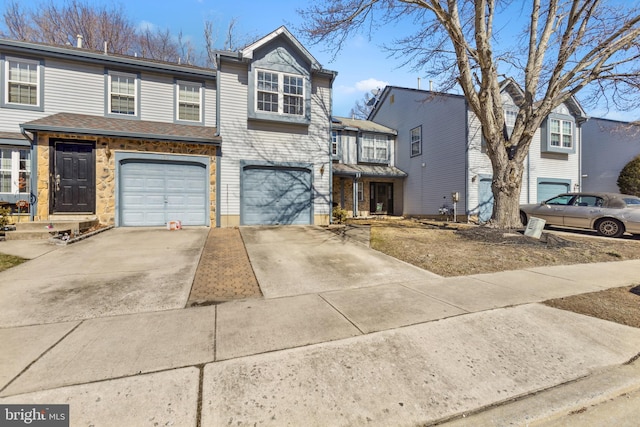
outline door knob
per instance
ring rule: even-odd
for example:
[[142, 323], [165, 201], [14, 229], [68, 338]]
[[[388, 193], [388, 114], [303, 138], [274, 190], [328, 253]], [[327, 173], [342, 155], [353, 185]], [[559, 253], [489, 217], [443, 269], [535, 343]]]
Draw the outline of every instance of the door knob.
[[55, 178], [56, 191], [58, 191], [60, 190], [60, 186], [61, 178], [59, 174], [57, 174]]

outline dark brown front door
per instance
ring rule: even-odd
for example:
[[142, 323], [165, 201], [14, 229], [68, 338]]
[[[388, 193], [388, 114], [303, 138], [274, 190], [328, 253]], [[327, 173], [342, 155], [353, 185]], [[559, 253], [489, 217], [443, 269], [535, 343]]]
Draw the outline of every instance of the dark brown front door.
[[52, 179], [53, 199], [53, 213], [95, 213], [95, 166], [94, 147], [93, 143], [55, 142], [55, 159]]
[[370, 185], [370, 212], [373, 214], [382, 214], [393, 215], [393, 183], [378, 183], [372, 182]]

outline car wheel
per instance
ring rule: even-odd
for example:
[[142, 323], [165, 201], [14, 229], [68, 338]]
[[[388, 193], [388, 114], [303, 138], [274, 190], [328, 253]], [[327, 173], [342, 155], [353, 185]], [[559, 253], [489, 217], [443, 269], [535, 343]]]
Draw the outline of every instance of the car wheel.
[[619, 237], [623, 235], [625, 230], [623, 224], [619, 221], [615, 219], [611, 218], [605, 218], [598, 221], [596, 225], [596, 229], [598, 233], [603, 236], [610, 237]]
[[523, 226], [526, 227], [528, 223], [528, 219], [526, 214], [525, 213], [521, 211], [520, 214], [520, 219]]

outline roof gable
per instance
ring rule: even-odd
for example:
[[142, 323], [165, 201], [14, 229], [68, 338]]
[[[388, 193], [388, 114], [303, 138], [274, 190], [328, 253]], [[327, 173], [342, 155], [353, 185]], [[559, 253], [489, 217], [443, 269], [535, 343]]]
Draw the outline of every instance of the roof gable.
[[284, 25], [274, 31], [242, 49], [240, 51], [242, 58], [250, 59], [254, 59], [254, 55], [257, 55], [263, 48], [279, 39], [280, 43], [285, 42], [295, 49], [301, 57], [310, 64], [312, 70], [321, 70], [322, 66], [311, 54], [291, 33]]

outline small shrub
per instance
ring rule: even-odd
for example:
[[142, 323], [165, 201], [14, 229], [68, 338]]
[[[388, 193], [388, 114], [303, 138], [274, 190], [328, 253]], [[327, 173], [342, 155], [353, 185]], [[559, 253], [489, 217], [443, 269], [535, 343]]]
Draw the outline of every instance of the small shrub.
[[640, 156], [638, 156], [630, 161], [622, 170], [618, 178], [617, 183], [621, 193], [638, 196], [640, 197]]
[[347, 211], [339, 207], [334, 207], [332, 213], [334, 221], [340, 224], [345, 222], [347, 218], [348, 214]]
[[10, 222], [11, 209], [7, 208], [0, 208], [0, 228], [7, 226]]

